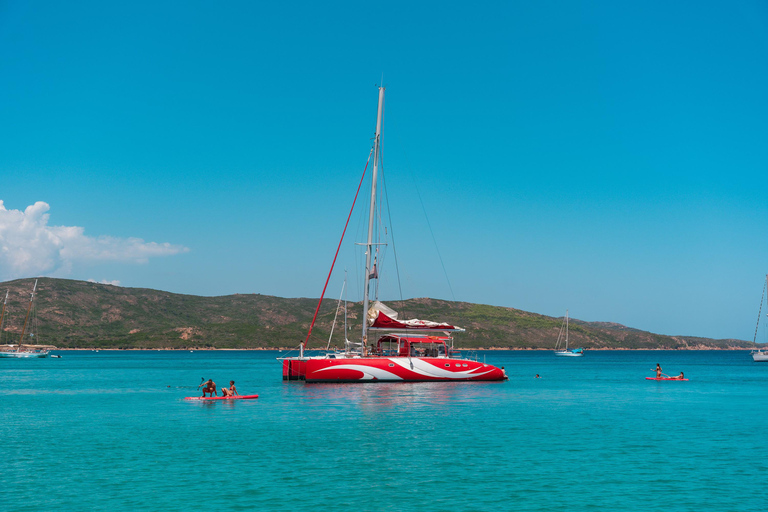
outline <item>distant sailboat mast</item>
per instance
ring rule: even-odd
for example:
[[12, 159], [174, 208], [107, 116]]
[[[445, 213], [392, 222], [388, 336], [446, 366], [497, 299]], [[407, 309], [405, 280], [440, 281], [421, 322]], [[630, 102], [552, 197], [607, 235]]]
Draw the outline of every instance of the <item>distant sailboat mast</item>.
[[[756, 345], [759, 328], [760, 324], [760, 320], [762, 313], [762, 307], [766, 299], [766, 292], [768, 289], [768, 275], [766, 275], [763, 291], [761, 298], [754, 338], [753, 339], [753, 344]], [[768, 362], [768, 350], [763, 348], [752, 353], [753, 360], [756, 362]], [[765, 316], [768, 318], [768, 309]], [[765, 328], [765, 322], [764, 325]]]
[[[327, 345], [326, 350], [330, 349], [332, 339], [341, 303], [342, 298], [346, 287], [346, 272], [345, 274], [345, 278], [337, 305], [335, 315], [332, 324]], [[346, 337], [346, 331], [345, 334]], [[345, 327], [346, 329], [346, 324]]]
[[[566, 314], [560, 329], [555, 347], [555, 356], [563, 356], [578, 357], [583, 355], [583, 348], [569, 349], [569, 311], [566, 309]], [[560, 348], [560, 344], [564, 339], [564, 348]], [[563, 335], [563, 330], [564, 332], [564, 338]]]
[[36, 279], [30, 299], [27, 312], [25, 319], [24, 325], [22, 331], [19, 345], [22, 345], [24, 341], [24, 337], [29, 318], [30, 313], [34, 299], [38, 280]]
[[6, 307], [8, 296], [8, 291], [7, 289], [5, 297], [3, 302], [2, 311], [0, 314], [0, 343], [2, 343], [2, 338], [3, 332], [4, 332], [2, 328], [3, 326], [4, 314]]
[[362, 346], [361, 348], [364, 354], [366, 349], [368, 329], [367, 316], [369, 301], [369, 286], [372, 270], [371, 265], [373, 241], [373, 235], [376, 206], [376, 190], [378, 171], [380, 156], [380, 140], [385, 88], [382, 86], [379, 91], [377, 118], [374, 147], [374, 156], [370, 205], [368, 231], [366, 247], [366, 259], [364, 289], [362, 339]]
[[[756, 344], [757, 337], [759, 328], [762, 309], [763, 303], [765, 302], [766, 290], [768, 287], [768, 273], [765, 280], [764, 286], [759, 309], [757, 322], [756, 326], [755, 335], [753, 339], [753, 344]], [[768, 318], [768, 309], [766, 315]]]
[[[38, 280], [36, 279], [34, 284], [21, 333], [20, 341], [18, 345], [6, 344], [3, 350], [0, 351], [0, 358], [40, 358], [49, 356], [49, 349], [56, 348], [48, 345], [38, 345], [36, 340], [38, 327], [37, 318], [37, 309], [34, 304]], [[1, 328], [4, 317], [5, 304], [7, 301], [8, 291], [3, 306], [3, 311], [0, 315], [0, 335], [3, 332]], [[36, 337], [29, 343], [25, 343], [25, 336], [29, 331], [29, 337]]]

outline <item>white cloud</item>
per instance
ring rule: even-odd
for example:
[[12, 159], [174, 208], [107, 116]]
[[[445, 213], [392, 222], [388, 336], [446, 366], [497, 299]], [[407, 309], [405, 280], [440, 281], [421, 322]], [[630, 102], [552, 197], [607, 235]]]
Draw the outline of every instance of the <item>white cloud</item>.
[[146, 263], [150, 257], [169, 256], [189, 251], [187, 247], [167, 243], [145, 242], [137, 237], [124, 239], [107, 236], [91, 237], [84, 235], [84, 228], [75, 226], [48, 226], [50, 207], [46, 202], [39, 201], [23, 210], [7, 210], [0, 199], [0, 279], [6, 280], [37, 275], [43, 275], [57, 271], [69, 272], [73, 264], [93, 262], [123, 262]]

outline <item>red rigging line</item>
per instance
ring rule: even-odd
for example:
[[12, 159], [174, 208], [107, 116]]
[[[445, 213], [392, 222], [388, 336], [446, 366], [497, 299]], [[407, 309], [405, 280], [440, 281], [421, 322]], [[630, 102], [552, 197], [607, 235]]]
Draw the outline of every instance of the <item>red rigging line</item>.
[[370, 163], [370, 158], [373, 153], [373, 148], [372, 148], [367, 161], [357, 190], [339, 243], [327, 278], [320, 298], [305, 340], [303, 344], [306, 349], [306, 347], [309, 339], [325, 293], [342, 243], [345, 235], [348, 224], [350, 219], [365, 175], [367, 171], [368, 164]]

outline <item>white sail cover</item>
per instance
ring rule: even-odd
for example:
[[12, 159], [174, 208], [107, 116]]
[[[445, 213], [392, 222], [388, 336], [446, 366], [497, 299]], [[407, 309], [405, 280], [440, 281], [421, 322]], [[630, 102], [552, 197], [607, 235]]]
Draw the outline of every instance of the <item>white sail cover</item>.
[[414, 319], [408, 320], [398, 320], [398, 313], [377, 300], [369, 309], [367, 315], [367, 320], [370, 328], [379, 329], [394, 329], [417, 330], [443, 330], [464, 331], [462, 328], [445, 323], [441, 323], [425, 320]]

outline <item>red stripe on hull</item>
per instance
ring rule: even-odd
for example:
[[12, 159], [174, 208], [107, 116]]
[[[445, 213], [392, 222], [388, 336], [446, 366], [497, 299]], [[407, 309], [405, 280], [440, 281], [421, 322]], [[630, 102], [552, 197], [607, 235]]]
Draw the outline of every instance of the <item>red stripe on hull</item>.
[[284, 360], [284, 378], [290, 376], [289, 380], [306, 380], [306, 382], [412, 382], [435, 381], [500, 381], [506, 378], [502, 370], [494, 366], [471, 360], [440, 358], [393, 357], [369, 357], [365, 358], [328, 358], [288, 359]]

